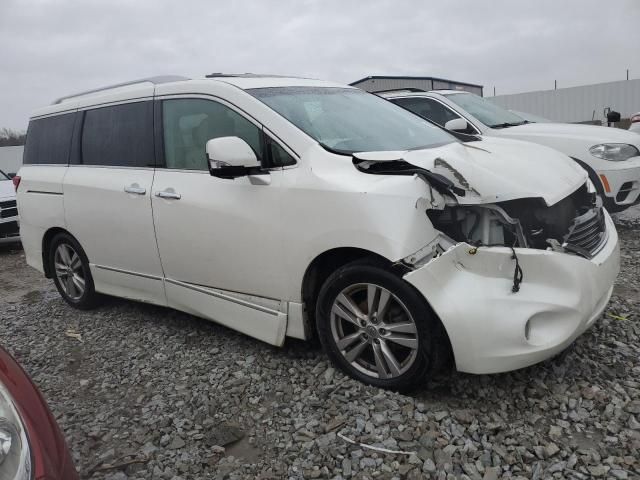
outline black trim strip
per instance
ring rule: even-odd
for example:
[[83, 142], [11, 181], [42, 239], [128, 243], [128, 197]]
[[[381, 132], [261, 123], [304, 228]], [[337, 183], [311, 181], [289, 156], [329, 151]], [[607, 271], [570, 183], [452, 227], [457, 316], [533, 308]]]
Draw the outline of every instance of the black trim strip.
[[64, 194], [61, 192], [44, 191], [34, 190], [27, 190], [26, 193], [45, 194], [52, 195], [56, 195], [61, 196]]
[[149, 279], [156, 280], [162, 280], [162, 278], [156, 276], [128, 271], [110, 267], [94, 264], [93, 266], [98, 269], [100, 269], [120, 273], [136, 276]]
[[278, 316], [279, 313], [284, 313], [243, 300], [211, 290], [207, 288], [199, 287], [195, 285], [165, 278], [165, 281], [174, 285], [212, 296], [243, 306], [257, 310], [271, 315]]

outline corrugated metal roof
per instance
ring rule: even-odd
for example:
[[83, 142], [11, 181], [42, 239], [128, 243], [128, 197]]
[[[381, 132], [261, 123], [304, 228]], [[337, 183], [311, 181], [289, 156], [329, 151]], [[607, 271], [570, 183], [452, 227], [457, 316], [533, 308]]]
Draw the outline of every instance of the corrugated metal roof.
[[464, 85], [474, 87], [483, 88], [483, 85], [474, 84], [470, 83], [452, 80], [435, 77], [419, 76], [383, 76], [376, 75], [372, 76], [368, 76], [359, 80], [350, 83], [351, 86], [357, 86], [357, 84], [362, 83], [368, 80], [378, 80], [382, 79], [399, 80], [431, 80], [429, 81], [452, 83], [460, 85]]

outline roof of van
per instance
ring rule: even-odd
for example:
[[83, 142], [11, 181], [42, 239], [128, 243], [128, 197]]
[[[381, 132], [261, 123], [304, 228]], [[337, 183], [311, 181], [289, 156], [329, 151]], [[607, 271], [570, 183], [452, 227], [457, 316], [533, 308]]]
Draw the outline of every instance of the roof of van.
[[244, 90], [256, 88], [309, 86], [310, 87], [329, 87], [356, 88], [343, 84], [321, 80], [298, 77], [288, 76], [253, 74], [233, 74], [215, 73], [202, 78], [191, 79], [187, 77], [172, 75], [159, 76], [139, 79], [93, 89], [64, 96], [54, 101], [52, 105], [40, 109], [34, 112], [34, 117], [61, 113], [79, 108], [135, 98], [146, 98], [154, 96], [155, 85], [185, 83], [185, 92], [195, 93], [193, 89], [188, 89], [187, 84], [200, 84], [201, 86], [207, 82], [218, 82], [228, 84]]

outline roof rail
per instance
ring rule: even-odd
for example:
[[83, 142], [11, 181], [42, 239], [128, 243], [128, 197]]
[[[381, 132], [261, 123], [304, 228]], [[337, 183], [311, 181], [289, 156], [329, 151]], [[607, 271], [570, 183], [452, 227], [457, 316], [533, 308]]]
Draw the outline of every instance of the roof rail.
[[369, 93], [377, 94], [381, 93], [398, 92], [408, 91], [409, 92], [427, 92], [428, 90], [412, 87], [407, 87], [405, 88], [398, 88], [381, 90], [371, 91]]
[[190, 78], [176, 75], [166, 75], [162, 76], [156, 76], [120, 83], [98, 88], [85, 91], [61, 97], [54, 101], [53, 105], [62, 103], [64, 101], [76, 97], [120, 87], [144, 83], [160, 84], [178, 81], [190, 80]]

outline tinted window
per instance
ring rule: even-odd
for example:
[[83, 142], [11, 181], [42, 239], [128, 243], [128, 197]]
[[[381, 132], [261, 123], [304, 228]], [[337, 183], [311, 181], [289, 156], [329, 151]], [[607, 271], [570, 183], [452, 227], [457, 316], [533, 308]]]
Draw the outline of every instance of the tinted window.
[[154, 166], [153, 131], [153, 102], [137, 102], [133, 103], [95, 109], [86, 111], [84, 121], [82, 135], [82, 163], [88, 165], [122, 166], [145, 167]]
[[260, 129], [239, 114], [224, 105], [213, 101], [201, 99], [178, 99], [163, 101], [163, 124], [165, 163], [167, 168], [197, 170], [208, 170], [208, 164], [205, 151], [206, 141], [215, 138], [229, 136], [236, 136], [246, 141], [254, 151], [259, 160], [263, 158], [262, 151], [262, 139]]
[[452, 119], [461, 118], [460, 116], [439, 102], [432, 99], [424, 98], [399, 98], [391, 100], [395, 103], [422, 117], [430, 120], [442, 126]]
[[25, 164], [66, 164], [68, 163], [71, 140], [76, 113], [70, 113], [41, 119], [33, 120], [29, 123], [28, 131], [23, 160]]

